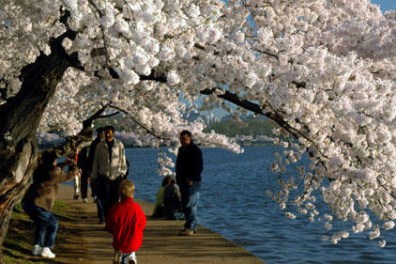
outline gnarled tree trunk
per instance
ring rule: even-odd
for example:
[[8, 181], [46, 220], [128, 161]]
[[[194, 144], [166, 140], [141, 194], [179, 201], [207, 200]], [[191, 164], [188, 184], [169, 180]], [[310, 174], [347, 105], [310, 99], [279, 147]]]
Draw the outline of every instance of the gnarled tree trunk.
[[[36, 166], [36, 159], [38, 151], [36, 140], [36, 132], [43, 113], [49, 101], [54, 94], [57, 86], [64, 74], [67, 68], [71, 66], [68, 56], [61, 45], [62, 40], [68, 35], [70, 38], [70, 32], [68, 32], [51, 41], [51, 45], [52, 53], [48, 56], [41, 54], [35, 62], [29, 65], [24, 68], [20, 77], [22, 82], [22, 86], [18, 94], [14, 97], [9, 99], [6, 104], [0, 105], [0, 245], [1, 247], [7, 232], [12, 210], [15, 204], [19, 202], [30, 184], [30, 178]], [[2, 253], [0, 250], [0, 262], [2, 262]]]

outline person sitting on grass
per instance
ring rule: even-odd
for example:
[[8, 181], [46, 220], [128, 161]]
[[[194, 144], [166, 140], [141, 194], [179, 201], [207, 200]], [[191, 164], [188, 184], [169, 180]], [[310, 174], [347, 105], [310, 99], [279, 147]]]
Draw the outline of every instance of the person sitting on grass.
[[123, 180], [119, 186], [120, 201], [112, 206], [109, 211], [105, 220], [106, 222], [106, 228], [108, 232], [112, 234], [113, 240], [112, 244], [115, 252], [113, 263], [130, 264], [137, 264], [136, 255], [136, 251], [141, 247], [143, 239], [143, 232], [146, 226], [146, 217], [141, 207], [133, 199], [135, 187], [134, 183], [129, 180]]
[[57, 155], [53, 152], [43, 152], [38, 166], [33, 175], [33, 183], [29, 188], [22, 201], [22, 206], [25, 211], [34, 222], [35, 223], [34, 244], [32, 252], [34, 256], [40, 255], [45, 258], [55, 258], [56, 255], [51, 250], [54, 245], [58, 227], [58, 222], [51, 210], [55, 202], [59, 183], [70, 180], [79, 175], [80, 171], [78, 167], [70, 164], [67, 172], [63, 170], [62, 165], [68, 165], [66, 164], [57, 164]]

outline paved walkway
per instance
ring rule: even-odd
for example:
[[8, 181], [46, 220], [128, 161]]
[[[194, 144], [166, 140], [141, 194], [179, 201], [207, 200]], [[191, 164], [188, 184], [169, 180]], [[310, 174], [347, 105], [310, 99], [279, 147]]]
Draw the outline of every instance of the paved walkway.
[[[148, 217], [147, 226], [145, 232], [143, 246], [137, 253], [138, 264], [167, 264], [206, 263], [237, 264], [264, 263], [262, 261], [245, 250], [206, 228], [200, 227], [197, 234], [191, 237], [181, 237], [177, 235], [183, 225], [183, 221], [153, 220]], [[77, 221], [62, 221], [62, 217], [59, 217], [61, 227], [59, 233], [66, 232], [64, 237], [64, 241], [57, 241], [55, 251], [57, 255], [56, 262], [68, 264], [83, 263], [111, 263], [113, 252], [111, 245], [111, 236], [107, 232], [103, 230], [104, 225], [99, 225], [96, 215], [96, 206], [92, 201], [88, 203], [84, 203], [80, 200], [77, 201], [72, 199], [73, 193], [72, 188], [68, 186], [61, 186], [57, 198], [72, 206], [66, 214], [71, 216]], [[151, 204], [139, 201], [145, 212], [146, 216], [151, 214], [153, 208]]]

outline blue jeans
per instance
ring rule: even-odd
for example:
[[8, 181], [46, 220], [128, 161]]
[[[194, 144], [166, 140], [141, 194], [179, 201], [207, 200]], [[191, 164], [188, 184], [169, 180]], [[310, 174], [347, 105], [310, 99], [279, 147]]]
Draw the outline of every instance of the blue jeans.
[[194, 230], [195, 230], [198, 224], [197, 207], [200, 196], [201, 182], [192, 182], [194, 183], [190, 186], [186, 184], [181, 184], [180, 188], [181, 196], [182, 203], [186, 221], [184, 227], [185, 229]]
[[34, 244], [43, 247], [47, 247], [52, 248], [54, 244], [57, 233], [58, 227], [58, 222], [54, 215], [50, 212], [44, 209], [28, 203], [23, 203], [23, 207], [25, 211], [34, 222], [36, 226], [35, 233]]
[[99, 220], [100, 223], [103, 223], [105, 219], [104, 215], [104, 211], [103, 206], [101, 200], [100, 201], [97, 197], [96, 203], [97, 207], [97, 213]]

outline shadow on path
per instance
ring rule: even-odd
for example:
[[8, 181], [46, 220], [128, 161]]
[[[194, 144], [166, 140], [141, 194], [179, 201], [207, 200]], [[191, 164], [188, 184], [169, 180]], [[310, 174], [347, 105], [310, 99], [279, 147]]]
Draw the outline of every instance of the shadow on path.
[[[183, 221], [157, 220], [153, 220], [148, 217], [147, 227], [144, 234], [144, 239], [142, 248], [137, 252], [138, 264], [154, 264], [217, 263], [238, 264], [263, 263], [262, 261], [245, 250], [206, 228], [200, 227], [196, 235], [189, 237], [182, 237], [177, 235], [183, 225]], [[113, 254], [110, 234], [103, 230], [104, 225], [99, 225], [96, 215], [96, 206], [93, 202], [83, 204], [81, 200], [72, 200], [73, 193], [72, 188], [66, 186], [62, 186], [59, 191], [58, 198], [71, 206], [66, 215], [72, 216], [73, 220], [61, 221], [61, 228], [58, 232], [64, 232], [63, 241], [57, 241], [55, 251], [57, 255], [57, 263], [73, 264], [78, 263], [111, 263]], [[152, 204], [139, 201], [146, 215], [150, 215], [153, 208]]]

